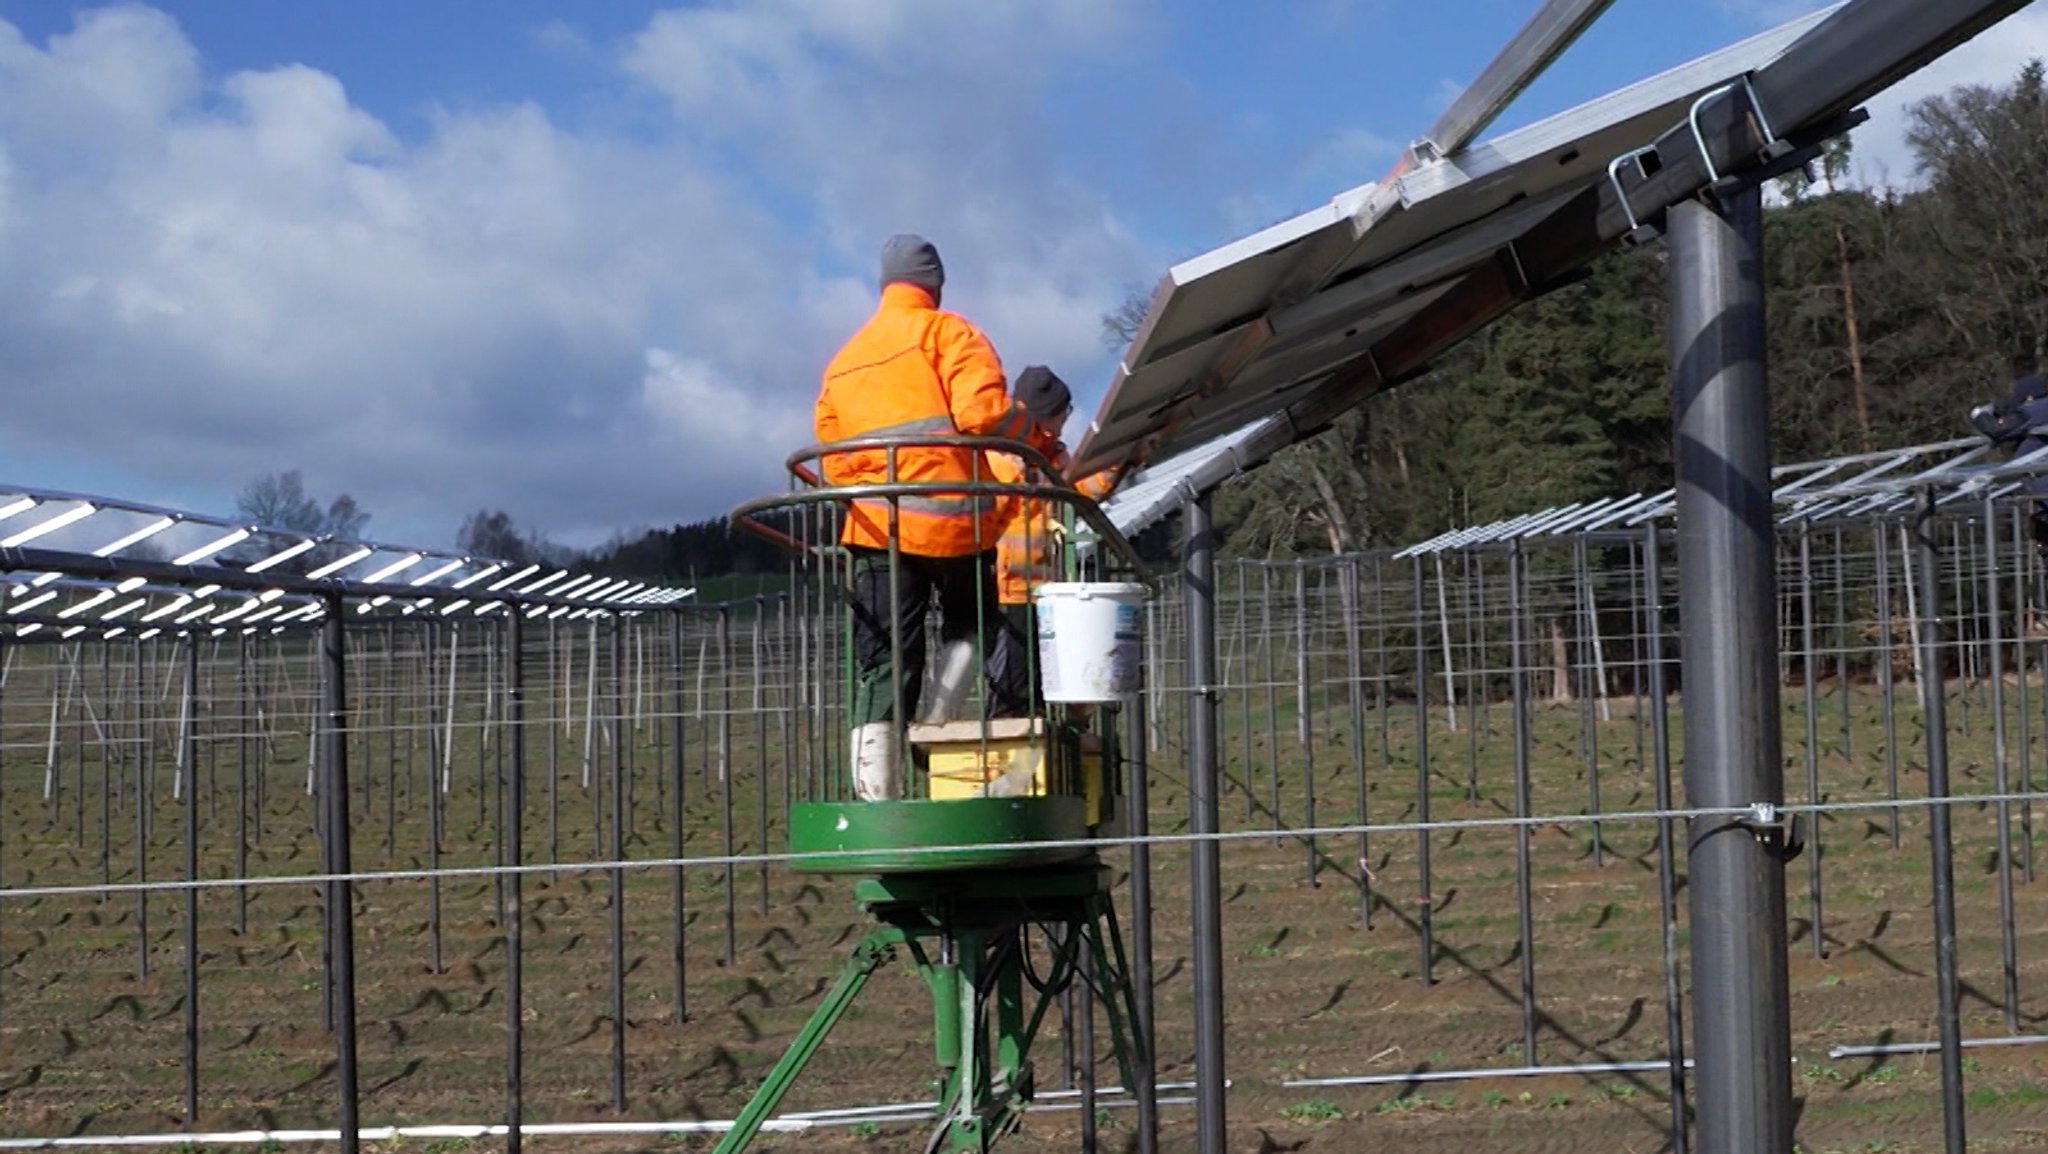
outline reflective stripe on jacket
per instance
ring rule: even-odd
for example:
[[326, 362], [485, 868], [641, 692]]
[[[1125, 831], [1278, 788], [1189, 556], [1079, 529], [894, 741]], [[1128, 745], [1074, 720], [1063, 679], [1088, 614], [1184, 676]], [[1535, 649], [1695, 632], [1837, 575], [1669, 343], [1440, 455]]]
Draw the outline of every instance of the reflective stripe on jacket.
[[[1030, 605], [1034, 589], [1043, 582], [1064, 580], [1063, 559], [1051, 532], [1050, 498], [1010, 496], [1003, 500], [1004, 525], [997, 546], [997, 581], [1002, 605]], [[1012, 484], [1043, 479], [1028, 475], [1021, 459], [1011, 454], [990, 454], [990, 465], [999, 479]], [[1109, 469], [1073, 483], [1076, 489], [1088, 498], [1100, 500], [1113, 489], [1117, 476]], [[1063, 452], [1054, 458], [1055, 465], [1064, 468], [1068, 462]]]
[[[815, 409], [815, 431], [821, 444], [893, 434], [957, 433], [1022, 440], [1034, 430], [1029, 414], [1009, 396], [1001, 363], [985, 336], [966, 319], [937, 309], [930, 294], [917, 286], [895, 283], [884, 286], [878, 310], [829, 362]], [[1001, 529], [1002, 511], [993, 496], [941, 491], [894, 499], [898, 543], [904, 552], [924, 556], [962, 556], [994, 548]], [[990, 481], [987, 453], [959, 447], [908, 446], [896, 449], [893, 478], [887, 449], [872, 449], [826, 454], [822, 462], [825, 481], [833, 485]], [[842, 538], [846, 545], [886, 549], [889, 543], [891, 500], [875, 498], [852, 501]]]

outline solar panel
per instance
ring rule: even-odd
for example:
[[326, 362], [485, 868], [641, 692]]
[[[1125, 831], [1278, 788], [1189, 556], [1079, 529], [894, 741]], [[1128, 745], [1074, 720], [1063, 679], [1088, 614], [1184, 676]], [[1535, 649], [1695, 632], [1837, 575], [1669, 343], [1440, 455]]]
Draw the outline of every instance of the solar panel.
[[[1932, 490], [1939, 505], [2017, 495], [2032, 478], [2048, 474], [2048, 448], [2004, 460], [1989, 460], [1994, 448], [1982, 438], [1961, 439], [1778, 466], [1773, 469], [1773, 500], [1780, 525], [1840, 522], [1907, 512], [1919, 492]], [[1458, 528], [1401, 549], [1393, 556], [1404, 557], [1547, 535], [1618, 530], [1676, 516], [1675, 492], [1669, 490], [1653, 495], [1638, 494], [1591, 503], [1551, 508], [1481, 525]]]
[[1365, 357], [1391, 331], [1442, 302], [1452, 286], [1554, 214], [1568, 198], [1604, 176], [1610, 156], [1653, 138], [1701, 94], [1775, 57], [1828, 14], [1821, 11], [1557, 116], [1377, 183], [1349, 190], [1320, 207], [1171, 268], [1079, 451], [1080, 470], [1192, 448], [1236, 425], [1279, 411], [1340, 366]]
[[91, 628], [106, 636], [146, 636], [167, 630], [211, 630], [314, 622], [324, 614], [324, 595], [336, 593], [356, 600], [358, 614], [480, 616], [522, 604], [530, 615], [585, 616], [666, 605], [688, 598], [693, 591], [594, 575], [572, 576], [571, 571], [440, 551], [330, 539], [106, 498], [0, 484], [0, 627], [12, 626], [12, 636], [30, 637], [47, 628], [66, 638]]
[[1330, 203], [1176, 266], [1163, 279], [1077, 453], [1076, 473], [1166, 458], [1265, 417], [1284, 415], [1295, 440], [1312, 434], [1373, 392], [1424, 371], [1430, 358], [1515, 304], [1551, 290], [1678, 201], [1696, 195], [1726, 172], [1779, 162], [1855, 123], [1858, 103], [2018, 8], [2022, 0], [1855, 0], [1801, 18], [1546, 120], [1338, 195]]
[[1103, 511], [1120, 532], [1130, 537], [1142, 532], [1171, 514], [1183, 502], [1190, 487], [1197, 491], [1212, 487], [1232, 474], [1254, 466], [1258, 462], [1239, 453], [1272, 422], [1257, 422], [1134, 474], [1119, 485], [1113, 497], [1103, 503]]

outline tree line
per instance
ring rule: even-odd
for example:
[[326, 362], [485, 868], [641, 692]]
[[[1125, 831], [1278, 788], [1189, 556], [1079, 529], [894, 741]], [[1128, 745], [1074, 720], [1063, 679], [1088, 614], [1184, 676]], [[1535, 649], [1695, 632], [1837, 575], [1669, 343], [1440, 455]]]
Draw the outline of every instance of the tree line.
[[[701, 578], [733, 574], [776, 574], [786, 571], [787, 555], [771, 541], [732, 528], [722, 517], [671, 526], [618, 532], [599, 548], [578, 550], [555, 543], [540, 529], [522, 524], [504, 509], [482, 508], [466, 516], [454, 535], [454, 549], [463, 555], [513, 563], [568, 567], [616, 576], [689, 583]], [[242, 488], [236, 499], [237, 518], [252, 526], [341, 541], [363, 540], [371, 515], [347, 492], [324, 502], [309, 493], [299, 469], [257, 476]], [[332, 555], [330, 549], [305, 554], [305, 562], [284, 565], [286, 571], [300, 572]], [[268, 553], [260, 547], [245, 560], [253, 561]]]

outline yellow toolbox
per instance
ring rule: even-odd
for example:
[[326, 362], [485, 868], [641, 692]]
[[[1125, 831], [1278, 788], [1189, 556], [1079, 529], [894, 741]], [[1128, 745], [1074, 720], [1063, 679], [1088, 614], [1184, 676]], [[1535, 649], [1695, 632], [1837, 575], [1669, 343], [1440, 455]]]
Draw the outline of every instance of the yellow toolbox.
[[1104, 787], [1102, 747], [1097, 737], [1063, 726], [1050, 726], [1038, 717], [912, 725], [906, 734], [913, 746], [924, 753], [928, 768], [928, 798], [938, 801], [983, 797], [1083, 796], [1090, 826], [1101, 824], [1110, 812]]

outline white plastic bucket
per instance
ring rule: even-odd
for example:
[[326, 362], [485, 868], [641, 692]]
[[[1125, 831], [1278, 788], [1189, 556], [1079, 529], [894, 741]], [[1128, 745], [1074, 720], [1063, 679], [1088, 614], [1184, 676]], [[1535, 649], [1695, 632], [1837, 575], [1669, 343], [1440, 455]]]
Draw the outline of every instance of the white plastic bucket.
[[1133, 583], [1047, 583], [1035, 591], [1040, 662], [1044, 700], [1063, 703], [1103, 703], [1116, 701], [1137, 691], [1140, 684], [1145, 586]]

